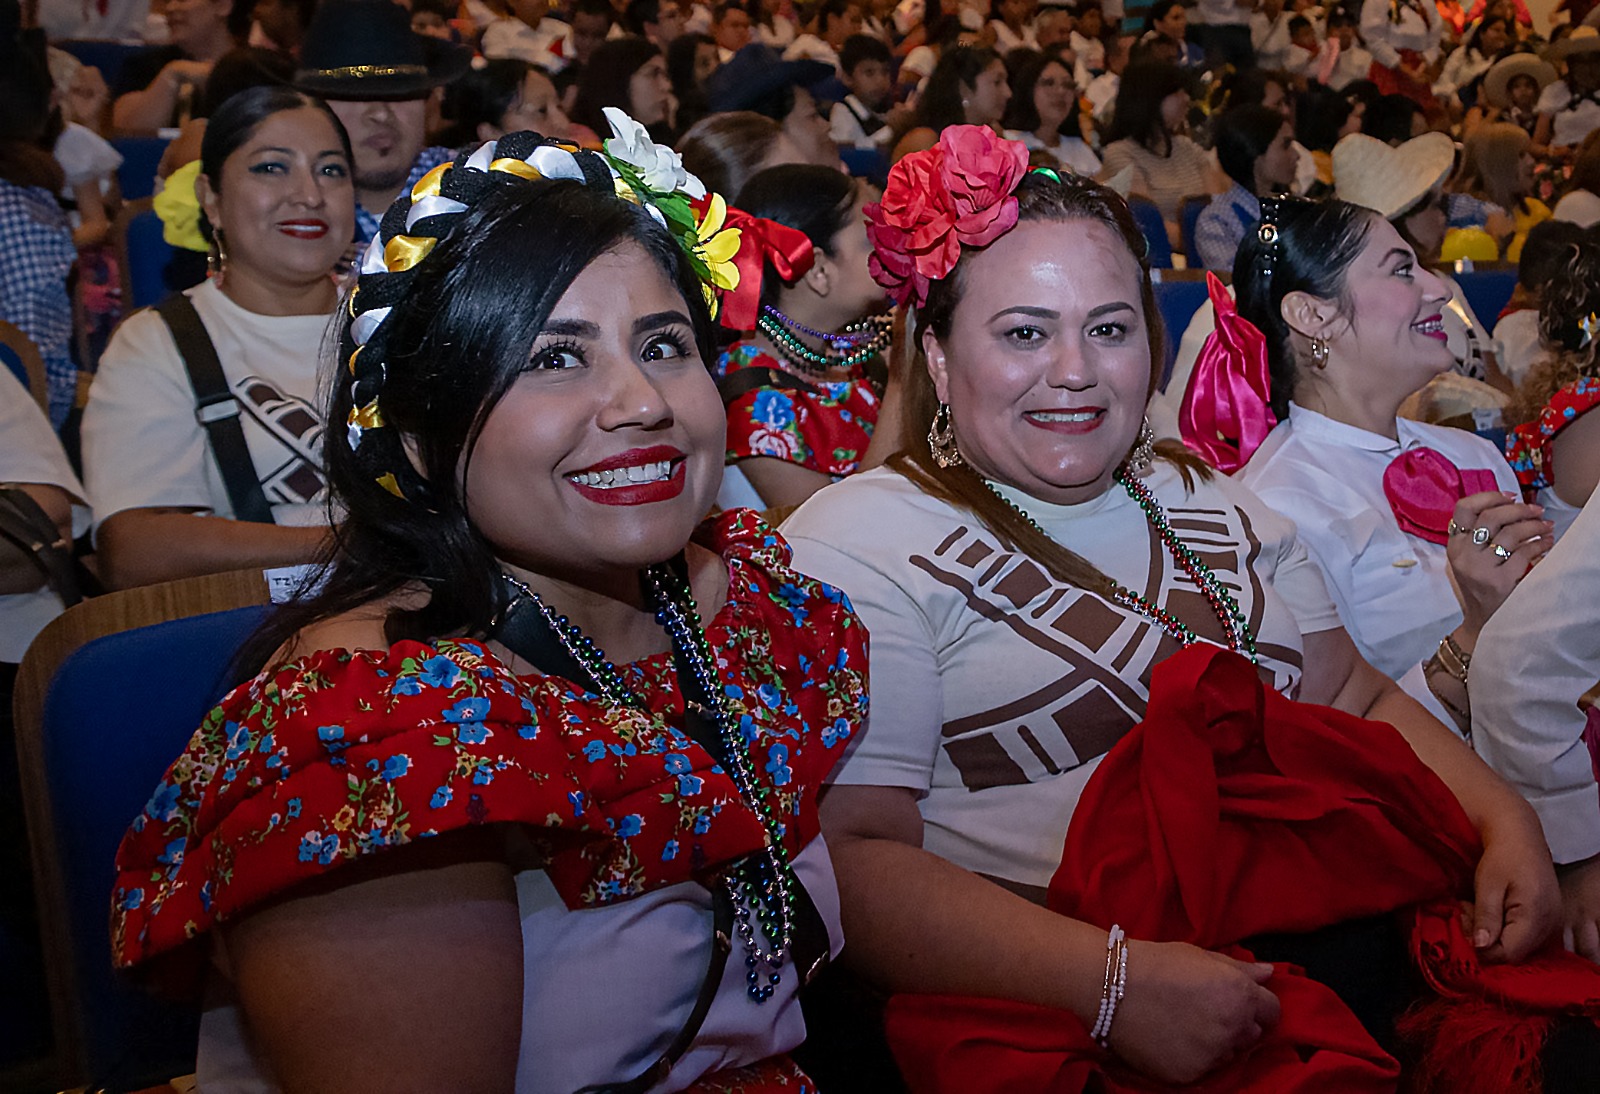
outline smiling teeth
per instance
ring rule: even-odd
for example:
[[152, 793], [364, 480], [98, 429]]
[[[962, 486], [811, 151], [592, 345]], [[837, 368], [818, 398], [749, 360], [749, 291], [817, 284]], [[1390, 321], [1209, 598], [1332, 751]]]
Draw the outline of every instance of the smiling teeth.
[[671, 460], [593, 472], [580, 473], [570, 476], [571, 481], [578, 485], [599, 489], [607, 489], [665, 480], [670, 476], [672, 465]]
[[1442, 319], [1433, 319], [1419, 323], [1414, 324], [1415, 329], [1425, 334], [1442, 333], [1444, 328]]
[[1045, 411], [1035, 412], [1033, 416], [1041, 421], [1060, 422], [1085, 422], [1090, 421], [1097, 417], [1099, 412], [1092, 410], [1074, 411], [1051, 412]]

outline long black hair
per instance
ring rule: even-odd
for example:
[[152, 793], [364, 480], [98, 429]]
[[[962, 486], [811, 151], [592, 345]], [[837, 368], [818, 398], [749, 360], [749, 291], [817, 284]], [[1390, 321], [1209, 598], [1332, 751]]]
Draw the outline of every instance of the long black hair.
[[[597, 257], [632, 242], [679, 288], [703, 359], [713, 360], [713, 324], [697, 277], [673, 237], [644, 211], [594, 184], [491, 173], [479, 196], [464, 213], [449, 215], [430, 254], [406, 275], [379, 275], [369, 287], [365, 274], [357, 292], [376, 292], [392, 310], [355, 359], [356, 384], [345, 369], [354, 349], [348, 316], [326, 406], [330, 427], [324, 455], [334, 539], [320, 589], [279, 609], [246, 645], [238, 663], [241, 674], [255, 671], [283, 644], [310, 624], [419, 586], [429, 594], [426, 604], [411, 610], [393, 609], [384, 622], [387, 642], [487, 632], [505, 597], [494, 552], [471, 520], [464, 494], [467, 467], [486, 419], [526, 365], [531, 345], [574, 280]], [[365, 377], [379, 382], [385, 427], [372, 430], [354, 450], [345, 442], [345, 426]], [[407, 497], [397, 497], [382, 481], [401, 471]], [[446, 217], [428, 217], [418, 227]]]
[[[755, 174], [738, 193], [735, 205], [749, 214], [771, 220], [803, 232], [817, 251], [832, 255], [832, 240], [850, 223], [858, 192], [856, 180], [834, 168], [815, 165], [788, 164], [768, 168]], [[779, 292], [784, 283], [769, 264], [764, 273], [761, 302], [776, 305]]]
[[1190, 80], [1177, 65], [1163, 61], [1141, 61], [1128, 65], [1120, 81], [1114, 107], [1113, 120], [1106, 139], [1108, 144], [1123, 139], [1130, 139], [1148, 150], [1155, 151], [1170, 145], [1170, 136], [1162, 119], [1162, 103], [1169, 95], [1188, 89]]
[[655, 44], [642, 37], [626, 36], [602, 42], [594, 51], [579, 77], [572, 112], [572, 119], [599, 134], [610, 133], [610, 125], [601, 111], [606, 107], [615, 107], [631, 115], [634, 111], [630, 99], [630, 81], [634, 74], [662, 52]]
[[1269, 221], [1277, 227], [1277, 242], [1264, 244], [1258, 232], [1247, 232], [1238, 251], [1233, 271], [1233, 284], [1238, 313], [1261, 331], [1265, 338], [1271, 382], [1271, 407], [1280, 420], [1288, 417], [1288, 405], [1294, 395], [1297, 372], [1291, 329], [1281, 313], [1282, 300], [1292, 292], [1303, 292], [1317, 298], [1337, 302], [1342, 312], [1348, 310], [1347, 277], [1350, 266], [1361, 253], [1379, 216], [1373, 210], [1341, 201], [1283, 200], [1263, 203], [1264, 223]]
[[[208, 120], [201, 144], [200, 170], [210, 181], [213, 188], [220, 193], [223, 164], [235, 151], [252, 138], [259, 126], [270, 117], [279, 113], [307, 108], [318, 110], [330, 121], [348, 162], [353, 166], [354, 159], [347, 131], [327, 103], [315, 96], [283, 85], [268, 84], [250, 87], [233, 95], [220, 104]], [[215, 229], [202, 209], [199, 228], [208, 243], [214, 239]]]
[[[1028, 53], [1016, 67], [1011, 77], [1013, 95], [1009, 101], [1006, 128], [1033, 134], [1042, 123], [1034, 102], [1035, 89], [1046, 68], [1053, 64], [1062, 68], [1075, 83], [1074, 64], [1062, 55], [1070, 50], [1065, 44], [1057, 44], [1040, 53]], [[1073, 108], [1058, 128], [1060, 136], [1083, 138], [1080, 112]]]
[[1256, 191], [1255, 162], [1269, 150], [1273, 142], [1289, 122], [1278, 112], [1259, 105], [1246, 105], [1228, 109], [1217, 120], [1213, 133], [1214, 145], [1220, 167], [1233, 181], [1252, 193]]
[[997, 53], [987, 48], [959, 46], [945, 51], [938, 61], [919, 99], [916, 114], [916, 123], [939, 132], [951, 125], [963, 124], [966, 120], [962, 87], [974, 89], [980, 75], [1000, 59]]

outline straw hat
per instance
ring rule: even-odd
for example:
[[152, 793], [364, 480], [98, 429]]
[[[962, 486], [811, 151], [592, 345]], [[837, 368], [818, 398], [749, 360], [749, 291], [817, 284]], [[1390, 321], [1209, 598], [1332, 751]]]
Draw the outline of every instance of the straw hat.
[[1510, 105], [1508, 88], [1511, 81], [1520, 76], [1528, 76], [1534, 79], [1540, 91], [1558, 78], [1554, 66], [1530, 53], [1517, 53], [1502, 58], [1493, 64], [1484, 77], [1482, 86], [1484, 96], [1491, 105], [1503, 110]]
[[1600, 30], [1586, 23], [1575, 28], [1571, 34], [1549, 47], [1545, 55], [1552, 60], [1560, 59], [1583, 53], [1600, 53]]
[[1374, 209], [1386, 219], [1391, 219], [1413, 206], [1444, 180], [1454, 166], [1455, 143], [1444, 133], [1429, 132], [1395, 147], [1364, 134], [1351, 134], [1341, 139], [1333, 149], [1332, 156], [1335, 196], [1340, 200]]

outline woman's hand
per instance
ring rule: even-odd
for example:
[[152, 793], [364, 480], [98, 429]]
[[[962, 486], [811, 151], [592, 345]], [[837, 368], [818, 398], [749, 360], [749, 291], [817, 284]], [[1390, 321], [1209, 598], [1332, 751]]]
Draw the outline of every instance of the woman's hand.
[[1270, 964], [1250, 964], [1181, 943], [1129, 942], [1127, 990], [1113, 1023], [1110, 1042], [1117, 1055], [1142, 1073], [1167, 1083], [1190, 1084], [1253, 1045], [1279, 1018], [1279, 999], [1263, 986], [1273, 973]]
[[[1542, 507], [1514, 501], [1499, 492], [1483, 492], [1460, 499], [1453, 512], [1454, 526], [1447, 542], [1447, 556], [1462, 602], [1465, 623], [1474, 637], [1532, 565], [1551, 548], [1553, 524], [1544, 520]], [[1473, 541], [1476, 529], [1488, 529], [1488, 540], [1480, 544]], [[1494, 548], [1501, 547], [1511, 555], [1503, 559]]]
[[1557, 868], [1563, 907], [1563, 941], [1566, 949], [1600, 964], [1600, 855], [1586, 860]]
[[1562, 896], [1540, 827], [1529, 809], [1525, 816], [1484, 829], [1484, 850], [1476, 871], [1474, 901], [1464, 926], [1484, 963], [1515, 963], [1525, 959], [1551, 936], [1562, 923]]

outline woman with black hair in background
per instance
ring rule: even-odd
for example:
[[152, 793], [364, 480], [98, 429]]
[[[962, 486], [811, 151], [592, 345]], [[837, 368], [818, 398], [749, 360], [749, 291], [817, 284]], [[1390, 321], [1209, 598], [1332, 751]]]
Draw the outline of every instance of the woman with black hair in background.
[[679, 132], [685, 132], [710, 113], [705, 83], [721, 64], [716, 42], [708, 35], [688, 31], [673, 40], [666, 49], [667, 70], [677, 104], [675, 120]]
[[830, 482], [881, 462], [896, 449], [894, 431], [876, 432], [886, 395], [883, 379], [869, 375], [869, 367], [888, 359], [888, 325], [877, 314], [885, 309], [885, 295], [867, 270], [869, 246], [862, 209], [871, 194], [864, 185], [838, 171], [808, 164], [775, 167], [753, 176], [738, 194], [738, 208], [794, 230], [797, 235], [765, 263], [756, 332], [726, 347], [714, 366], [728, 414], [727, 459], [759, 497], [736, 498], [734, 476], [730, 473], [720, 500], [762, 508], [796, 505]]
[[[196, 192], [202, 209], [201, 228], [213, 245], [214, 277], [172, 300], [186, 303], [199, 334], [195, 342], [175, 341], [174, 328], [185, 316], [152, 308], [127, 317], [109, 343], [90, 393], [83, 426], [85, 480], [100, 516], [96, 534], [103, 574], [110, 585], [124, 587], [251, 566], [289, 565], [311, 561], [325, 539], [328, 518], [322, 462], [324, 426], [317, 400], [318, 363], [326, 328], [339, 300], [333, 275], [354, 233], [354, 195], [348, 137], [325, 102], [279, 85], [249, 89], [222, 104], [205, 127]], [[209, 341], [239, 412], [237, 420], [250, 461], [236, 470], [259, 487], [259, 497], [237, 496], [195, 410], [196, 390], [187, 367], [201, 339]]]
[[945, 127], [958, 124], [985, 125], [998, 133], [1012, 94], [1004, 61], [994, 51], [977, 47], [958, 46], [944, 52], [917, 99], [914, 126], [897, 143], [890, 160], [896, 161], [910, 153], [932, 147]]
[[1112, 123], [1102, 154], [1101, 180], [1109, 179], [1131, 167], [1130, 194], [1150, 199], [1160, 210], [1174, 246], [1182, 239], [1177, 210], [1183, 198], [1219, 191], [1207, 154], [1187, 133], [1187, 115], [1190, 104], [1189, 79], [1177, 66], [1155, 60], [1132, 64], [1124, 71], [1116, 99]]
[[579, 80], [571, 112], [571, 119], [600, 135], [611, 130], [602, 112], [605, 107], [618, 108], [644, 125], [658, 143], [670, 144], [677, 133], [672, 115], [672, 87], [662, 52], [646, 38], [629, 36], [605, 41], [594, 51]]
[[587, 145], [598, 139], [591, 133], [577, 134], [559, 104], [556, 87], [544, 70], [522, 59], [488, 59], [481, 67], [470, 69], [448, 89], [445, 109], [452, 126], [438, 138], [445, 147], [469, 148], [512, 132], [529, 129], [563, 139], [572, 139]]

